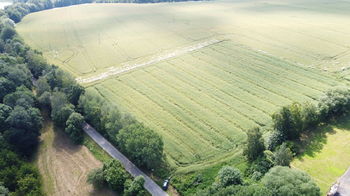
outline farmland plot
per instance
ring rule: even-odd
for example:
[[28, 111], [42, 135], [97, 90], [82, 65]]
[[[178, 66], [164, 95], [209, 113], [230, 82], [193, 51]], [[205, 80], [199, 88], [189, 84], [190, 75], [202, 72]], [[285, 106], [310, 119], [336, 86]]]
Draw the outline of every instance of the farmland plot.
[[271, 122], [270, 115], [281, 106], [297, 101], [302, 102], [306, 101], [313, 102], [319, 97], [322, 92], [331, 87], [340, 84], [333, 78], [317, 70], [313, 70], [294, 65], [283, 60], [255, 51], [231, 41], [223, 41], [201, 49], [146, 67], [141, 68], [97, 84], [87, 89], [95, 89], [107, 99], [118, 104], [124, 109], [155, 130], [162, 136], [165, 142], [166, 152], [172, 163], [178, 166], [185, 166], [193, 163], [206, 161], [241, 149], [246, 136], [244, 132], [255, 126], [266, 126]]
[[17, 27], [18, 31], [28, 44], [44, 53], [49, 62], [59, 65], [77, 76], [90, 76], [104, 72], [112, 67], [117, 68], [130, 61], [146, 62], [149, 56], [180, 47], [192, 45], [202, 40], [223, 36], [243, 45], [289, 60], [304, 66], [318, 68], [322, 70], [341, 72], [350, 68], [350, 17], [348, 13], [350, 3], [342, 0], [293, 0], [279, 1], [275, 0], [259, 1], [236, 0], [234, 1], [216, 1], [146, 4], [90, 4], [43, 11], [26, 16]]
[[[21, 37], [31, 46], [43, 52], [48, 61], [55, 64], [72, 73], [89, 90], [97, 91], [104, 97], [131, 114], [161, 135], [164, 139], [166, 154], [171, 165], [184, 168], [199, 164], [211, 162], [239, 154], [246, 137], [246, 131], [255, 126], [268, 127], [271, 122], [270, 115], [282, 106], [295, 102], [313, 102], [327, 89], [343, 83], [334, 76], [350, 77], [350, 16], [347, 11], [350, 7], [350, 3], [339, 0], [276, 0], [256, 1], [237, 0], [233, 1], [213, 1], [151, 4], [89, 4], [43, 11], [26, 16], [20, 24], [16, 27]], [[332, 72], [342, 72], [339, 76]]]

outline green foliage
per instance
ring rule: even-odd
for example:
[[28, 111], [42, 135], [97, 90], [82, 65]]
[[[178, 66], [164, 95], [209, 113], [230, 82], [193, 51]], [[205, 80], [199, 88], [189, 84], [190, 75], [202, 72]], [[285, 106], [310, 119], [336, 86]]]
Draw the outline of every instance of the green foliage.
[[232, 185], [237, 185], [242, 184], [243, 181], [242, 178], [241, 174], [239, 170], [233, 167], [228, 166], [224, 166], [219, 172], [217, 178], [217, 183], [219, 187], [226, 187]]
[[350, 89], [346, 88], [338, 88], [327, 91], [321, 98], [320, 98], [318, 106], [320, 113], [320, 119], [323, 121], [327, 121], [334, 117], [345, 114], [345, 113], [349, 113], [350, 109]]
[[26, 109], [21, 106], [16, 106], [10, 113], [5, 122], [5, 123], [8, 128], [4, 133], [4, 137], [9, 144], [19, 152], [27, 156], [31, 155], [34, 151], [38, 143], [40, 132], [39, 132], [42, 127], [42, 118], [40, 112], [37, 108], [30, 108]]
[[97, 168], [99, 169], [95, 169], [89, 172], [87, 179], [87, 182], [93, 185], [95, 189], [100, 189], [104, 187], [107, 183], [105, 179], [103, 169], [101, 168]]
[[4, 131], [5, 129], [9, 128], [8, 123], [7, 125], [6, 120], [9, 116], [12, 110], [12, 108], [4, 104], [1, 104], [0, 102], [0, 132]]
[[49, 108], [51, 107], [51, 93], [47, 91], [45, 92], [41, 95], [40, 96], [39, 98], [38, 96], [38, 101], [41, 106]]
[[7, 188], [6, 187], [1, 184], [3, 183], [0, 183], [0, 195], [3, 196], [7, 196], [9, 192]]
[[314, 182], [306, 173], [295, 169], [291, 169], [287, 167], [277, 166], [273, 168], [263, 177], [262, 182], [268, 190], [272, 191], [272, 196], [282, 196], [280, 195], [287, 196], [320, 196], [320, 190], [318, 186]]
[[15, 29], [9, 26], [6, 26], [5, 28], [1, 30], [0, 37], [1, 39], [5, 41], [9, 39], [12, 39], [16, 34], [16, 33]]
[[283, 143], [282, 145], [278, 147], [278, 148], [274, 153], [274, 165], [277, 166], [289, 166], [291, 161], [292, 161], [293, 157], [293, 155], [292, 151], [288, 148], [286, 143]]
[[75, 144], [81, 144], [83, 141], [83, 132], [82, 128], [84, 121], [84, 117], [80, 114], [75, 112], [71, 113], [71, 114], [66, 122], [66, 126], [65, 131], [69, 136]]
[[303, 106], [301, 113], [303, 124], [303, 129], [304, 131], [308, 131], [311, 129], [312, 129], [317, 126], [320, 122], [320, 115], [318, 109], [315, 105], [308, 102], [306, 102]]
[[87, 121], [93, 125], [99, 132], [116, 144], [115, 137], [119, 130], [124, 126], [126, 126], [135, 122], [136, 121], [128, 116], [122, 116], [118, 108], [114, 105], [108, 102], [102, 97], [98, 94], [93, 91], [87, 91], [84, 95], [80, 97], [79, 103], [79, 107], [82, 111]]
[[28, 130], [34, 132], [38, 134], [40, 129], [42, 128], [42, 118], [40, 112], [37, 108], [31, 108], [27, 109], [21, 106], [15, 106], [15, 107], [11, 112], [9, 116], [6, 120], [6, 123], [11, 127], [15, 128]]
[[262, 156], [250, 163], [250, 167], [245, 171], [245, 175], [249, 176], [254, 180], [258, 181], [263, 175], [269, 171], [269, 169], [273, 167], [274, 165], [273, 160], [269, 159], [265, 153], [264, 152], [264, 156]]
[[136, 123], [138, 124], [133, 124], [126, 127], [121, 130], [117, 135], [117, 139], [118, 145], [123, 152], [127, 154], [136, 165], [150, 169], [155, 168], [160, 165], [162, 161], [163, 153], [163, 143], [159, 135], [152, 130], [143, 126], [142, 124]]
[[143, 186], [145, 182], [145, 180], [143, 176], [137, 176], [132, 182], [128, 181], [126, 181], [126, 183], [124, 193], [125, 196], [142, 196], [146, 194], [144, 189]]
[[39, 181], [37, 176], [35, 176], [32, 174], [28, 174], [18, 180], [18, 189], [16, 190], [16, 194], [19, 195], [35, 196], [39, 196], [44, 195], [41, 193], [40, 186], [40, 181]]
[[3, 62], [0, 59], [0, 77], [3, 77], [12, 82], [11, 84], [12, 84], [16, 87], [23, 85], [29, 88], [32, 86], [31, 81], [31, 74], [27, 67], [25, 65], [21, 64], [10, 64]]
[[243, 153], [247, 158], [249, 161], [253, 161], [259, 157], [262, 156], [265, 149], [264, 142], [262, 135], [259, 129], [260, 128], [253, 128], [255, 129], [248, 130], [247, 134], [248, 136], [246, 147], [244, 149]]
[[37, 53], [32, 50], [29, 50], [26, 54], [25, 59], [27, 63], [27, 65], [34, 77], [37, 78], [42, 75], [43, 71], [47, 67], [47, 63], [43, 57]]
[[19, 86], [21, 87], [17, 87], [16, 91], [12, 93], [6, 95], [3, 100], [4, 104], [5, 104], [13, 108], [13, 107], [17, 106], [21, 106], [27, 109], [35, 106], [35, 101], [36, 101], [35, 97], [32, 92], [27, 88], [24, 86]]
[[48, 80], [44, 77], [40, 77], [37, 81], [36, 88], [37, 96], [39, 97], [46, 92], [50, 92], [51, 90], [51, 88], [47, 81]]
[[54, 121], [56, 125], [63, 127], [66, 125], [66, 122], [71, 114], [74, 112], [74, 106], [71, 104], [69, 104], [66, 95], [62, 92], [53, 92], [51, 98], [51, 117], [53, 121]]
[[14, 91], [15, 90], [15, 86], [13, 82], [12, 82], [6, 78], [4, 77], [0, 77], [0, 101], [3, 100], [4, 96]]
[[224, 188], [218, 189], [211, 188], [200, 191], [195, 195], [200, 196], [229, 196], [227, 195], [236, 196], [272, 196], [271, 192], [266, 188], [263, 186], [255, 184], [251, 185], [244, 186], [242, 185], [237, 185], [229, 186]]
[[120, 162], [113, 159], [114, 160], [109, 161], [103, 165], [103, 174], [107, 183], [112, 189], [118, 191], [122, 191], [124, 188], [124, 184], [126, 180], [128, 177], [128, 175], [122, 166]]
[[[42, 195], [40, 187], [40, 181], [39, 172], [34, 167], [29, 164], [22, 161], [19, 156], [10, 150], [0, 149], [0, 182], [3, 182], [4, 187], [6, 187], [11, 194], [16, 195], [23, 195], [38, 196]], [[0, 195], [2, 191], [7, 191], [0, 187]]]

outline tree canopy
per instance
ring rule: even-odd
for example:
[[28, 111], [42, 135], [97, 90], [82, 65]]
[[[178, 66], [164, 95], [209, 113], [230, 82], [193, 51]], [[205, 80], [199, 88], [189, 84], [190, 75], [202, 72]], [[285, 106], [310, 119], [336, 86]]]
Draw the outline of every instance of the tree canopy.
[[304, 172], [298, 170], [280, 166], [277, 166], [273, 168], [263, 177], [262, 182], [265, 186], [268, 189], [272, 192], [272, 196], [282, 196], [280, 195], [287, 196], [320, 196], [320, 189], [310, 177]]
[[154, 168], [159, 165], [162, 161], [163, 153], [163, 143], [161, 137], [152, 130], [146, 127], [139, 123], [135, 123], [128, 126], [120, 130], [117, 135], [117, 139], [118, 145], [122, 151], [128, 155], [134, 161], [136, 165], [150, 169]]

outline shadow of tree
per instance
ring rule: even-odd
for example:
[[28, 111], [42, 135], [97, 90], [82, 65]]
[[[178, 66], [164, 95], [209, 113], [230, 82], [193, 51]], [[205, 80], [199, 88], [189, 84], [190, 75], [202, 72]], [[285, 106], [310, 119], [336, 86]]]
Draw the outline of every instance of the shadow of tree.
[[331, 134], [335, 134], [336, 132], [335, 128], [338, 129], [346, 130], [350, 131], [350, 114], [345, 116], [340, 117], [336, 120], [334, 120], [328, 123], [312, 130], [307, 134], [302, 135], [300, 140], [298, 144], [297, 145], [299, 149], [300, 155], [299, 153], [297, 157], [299, 160], [303, 160], [303, 156], [307, 155], [308, 156], [313, 157], [322, 150], [325, 144], [327, 144], [327, 135]]

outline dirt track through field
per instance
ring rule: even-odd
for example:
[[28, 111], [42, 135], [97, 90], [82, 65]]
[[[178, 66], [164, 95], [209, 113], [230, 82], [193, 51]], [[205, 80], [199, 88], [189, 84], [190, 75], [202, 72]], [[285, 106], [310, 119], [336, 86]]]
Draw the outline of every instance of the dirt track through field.
[[107, 71], [99, 74], [98, 75], [86, 78], [82, 78], [80, 77], [76, 79], [79, 83], [83, 84], [86, 83], [90, 83], [105, 79], [109, 77], [121, 74], [142, 67], [157, 63], [161, 61], [167, 60], [190, 52], [195, 51], [200, 49], [220, 42], [224, 40], [212, 39], [211, 39], [204, 42], [198, 43], [194, 45], [182, 48], [169, 53], [164, 54], [157, 56], [156, 56], [145, 62], [141, 63], [130, 64], [126, 64], [120, 68], [111, 68]]
[[56, 196], [80, 196], [104, 195], [108, 196], [114, 194], [107, 190], [99, 191], [94, 191], [93, 187], [86, 182], [88, 172], [91, 170], [102, 166], [101, 162], [97, 160], [85, 146], [80, 146], [72, 144], [68, 137], [64, 133], [62, 130], [55, 130], [52, 121], [46, 119], [41, 137], [41, 142], [37, 159], [36, 160], [39, 170], [43, 178], [44, 188], [45, 195]]

